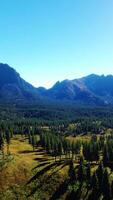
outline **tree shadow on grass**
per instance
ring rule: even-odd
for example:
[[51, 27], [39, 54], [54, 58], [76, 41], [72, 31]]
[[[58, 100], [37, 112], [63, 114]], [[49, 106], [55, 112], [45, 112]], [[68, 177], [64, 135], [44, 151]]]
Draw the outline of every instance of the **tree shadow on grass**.
[[37, 152], [35, 154], [36, 156], [43, 155], [48, 155], [46, 153], [41, 151], [39, 152], [34, 151]]
[[45, 150], [40, 148], [36, 150], [37, 154], [39, 152], [44, 152], [45, 154]]
[[38, 165], [32, 169], [32, 171], [40, 167], [42, 167], [51, 163], [52, 162], [50, 162], [44, 161], [46, 162], [42, 162]]
[[[40, 162], [44, 162], [49, 161], [49, 159], [41, 157], [42, 158], [34, 158], [34, 160]], [[38, 166], [37, 165], [37, 167], [38, 167]]]
[[55, 167], [59, 165], [59, 163], [54, 163], [56, 162], [52, 163], [48, 165], [41, 170], [36, 173], [28, 182], [27, 184], [28, 184], [37, 179], [41, 176], [48, 171], [53, 167]]
[[98, 199], [96, 200], [100, 199], [101, 195], [101, 193], [97, 190], [92, 190], [91, 194], [89, 195], [88, 200], [93, 200]]
[[[68, 191], [68, 187], [71, 183], [72, 185], [72, 180], [69, 178], [68, 178], [62, 183], [61, 183], [55, 192], [50, 199], [51, 200], [57, 200], [61, 198], [61, 196], [62, 196]], [[70, 164], [70, 160], [66, 160], [68, 161], [66, 162], [62, 165], [58, 171], [65, 167], [65, 166]], [[76, 193], [76, 196], [75, 193], [74, 191], [74, 196], [73, 200], [74, 198], [74, 200], [79, 198], [76, 198], [75, 197], [78, 197], [79, 193], [80, 195], [80, 191], [79, 189]], [[71, 194], [68, 196], [70, 200], [72, 200], [72, 194]], [[75, 170], [77, 167], [76, 165]], [[66, 199], [68, 200], [68, 198]], [[80, 188], [81, 190], [81, 187]]]
[[79, 190], [75, 191], [77, 192], [73, 191], [67, 195], [66, 200], [74, 200], [77, 199], [75, 200], [80, 200], [81, 197], [79, 195]]
[[[69, 165], [69, 162], [68, 161], [66, 162], [67, 161], [63, 162], [64, 161], [60, 162], [59, 163], [57, 166], [57, 167], [60, 166], [60, 168], [56, 169], [51, 175], [51, 176], [63, 169], [65, 166]], [[53, 168], [53, 170], [54, 170], [54, 169]]]
[[45, 151], [41, 149], [37, 149], [33, 150], [28, 150], [18, 151], [18, 153], [23, 154], [31, 153], [35, 153], [35, 155], [44, 155], [45, 153]]
[[69, 181], [67, 178], [63, 183], [59, 185], [59, 186], [55, 192], [50, 199], [51, 200], [56, 200], [60, 199], [60, 198], [64, 193], [65, 195], [66, 190], [67, 191], [69, 183]]
[[[63, 161], [57, 161], [59, 162], [49, 163], [45, 162], [38, 165], [37, 167], [45, 166], [42, 170], [38, 171], [28, 182], [27, 185], [33, 182], [34, 181], [38, 180], [39, 182], [39, 184], [33, 188], [32, 189], [32, 190], [28, 196], [29, 197], [35, 194], [37, 190], [40, 190], [38, 189], [42, 188], [43, 184], [47, 184], [48, 185], [50, 181], [51, 183], [51, 178], [53, 178], [53, 176], [57, 174], [57, 172], [63, 168], [67, 165], [68, 165], [68, 162], [63, 163], [65, 162]], [[60, 191], [60, 187], [64, 185], [64, 189], [66, 185], [66, 183], [62, 183], [62, 184], [59, 188]], [[51, 168], [51, 174], [49, 174], [47, 175], [47, 173]], [[60, 196], [61, 191], [57, 192], [59, 193]], [[44, 176], [43, 178], [43, 175], [45, 175], [47, 176]], [[54, 195], [56, 195], [55, 193]], [[58, 167], [60, 168], [57, 168]]]
[[[42, 153], [42, 155], [46, 153], [41, 151], [35, 150], [24, 150], [22, 151], [18, 151], [18, 153], [22, 154], [35, 153], [35, 155], [41, 155]], [[36, 154], [39, 152], [41, 154]]]
[[35, 152], [32, 150], [25, 150], [23, 151], [18, 151], [19, 154], [27, 154]]
[[[66, 197], [66, 200], [76, 200], [74, 199], [78, 200], [82, 200], [81, 199], [82, 188], [83, 190], [82, 185], [81, 183], [79, 187], [76, 191], [73, 190], [69, 193], [68, 194]], [[70, 184], [72, 183], [71, 181]], [[83, 198], [82, 197], [82, 199], [83, 199]]]

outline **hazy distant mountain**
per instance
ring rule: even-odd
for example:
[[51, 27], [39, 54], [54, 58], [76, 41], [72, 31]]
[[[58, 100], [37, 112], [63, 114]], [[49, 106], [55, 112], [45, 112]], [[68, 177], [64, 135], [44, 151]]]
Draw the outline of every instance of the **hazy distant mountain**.
[[79, 79], [71, 80], [65, 80], [61, 82], [58, 81], [52, 88], [48, 89], [46, 89], [43, 87], [36, 88], [21, 78], [19, 74], [12, 68], [9, 65], [0, 63], [0, 102], [11, 102], [9, 103], [16, 102], [27, 102], [32, 103], [37, 102], [40, 100], [44, 102], [50, 101], [57, 102], [55, 101], [62, 102], [67, 102], [71, 104], [74, 103], [81, 105], [102, 105], [113, 104], [113, 76], [111, 75], [105, 76], [103, 75], [101, 76], [93, 74], [90, 75]]
[[20, 77], [20, 75], [12, 68], [9, 65], [0, 63], [0, 103], [2, 101], [11, 102], [22, 102], [24, 101], [29, 102], [33, 101], [33, 102], [39, 98], [39, 96], [36, 89], [32, 85], [28, 83]]

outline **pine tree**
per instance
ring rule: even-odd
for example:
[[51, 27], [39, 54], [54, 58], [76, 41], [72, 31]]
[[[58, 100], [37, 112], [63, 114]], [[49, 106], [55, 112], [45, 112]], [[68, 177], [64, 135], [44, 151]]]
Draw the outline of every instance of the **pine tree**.
[[58, 144], [58, 153], [60, 157], [60, 159], [61, 161], [62, 151], [63, 146], [62, 148], [62, 143], [61, 140]]
[[88, 181], [89, 183], [91, 180], [91, 167], [89, 162], [86, 169], [86, 178]]
[[106, 167], [109, 161], [109, 157], [107, 145], [104, 146], [103, 155], [103, 165]]
[[109, 177], [107, 169], [105, 169], [103, 176], [102, 187], [102, 191], [103, 195], [106, 200], [110, 200], [111, 198], [110, 199], [111, 195], [110, 188]]
[[4, 134], [0, 133], [0, 151], [2, 151], [3, 157], [4, 160], [4, 140], [3, 135]]
[[31, 140], [32, 144], [31, 142], [33, 149], [34, 152], [35, 148], [35, 137], [33, 133], [32, 132]]
[[104, 171], [102, 162], [101, 164], [100, 162], [98, 169], [97, 168], [96, 173], [98, 180], [99, 188], [101, 191], [102, 186], [103, 176]]
[[113, 182], [112, 180], [111, 187], [111, 197], [113, 200]]
[[9, 151], [9, 147], [11, 139], [11, 138], [9, 130], [7, 130], [5, 134], [7, 146], [7, 154], [11, 153]]
[[32, 137], [30, 133], [29, 132], [28, 137], [29, 144], [32, 144]]
[[73, 161], [72, 160], [70, 161], [69, 172], [68, 172], [70, 179], [70, 181], [73, 182], [76, 180], [76, 177], [74, 165]]
[[91, 179], [91, 186], [93, 190], [94, 191], [98, 191], [98, 181], [96, 173], [94, 173]]
[[49, 135], [47, 137], [46, 149], [47, 153], [51, 153], [51, 143]]
[[51, 138], [51, 152], [53, 156], [54, 154], [54, 145], [55, 141], [54, 138], [55, 137]]
[[70, 158], [71, 149], [71, 145], [70, 141], [67, 141], [67, 149], [69, 157]]
[[55, 161], [56, 163], [56, 158], [58, 154], [58, 145], [56, 141], [54, 144], [54, 151]]
[[75, 145], [74, 140], [71, 145], [72, 158], [73, 161], [74, 158], [74, 149]]
[[83, 182], [84, 178], [84, 168], [82, 159], [81, 158], [80, 163], [78, 169], [78, 179], [80, 182], [81, 184]]
[[63, 148], [65, 156], [66, 160], [67, 159], [68, 151], [68, 144], [67, 140], [64, 140], [63, 143]]

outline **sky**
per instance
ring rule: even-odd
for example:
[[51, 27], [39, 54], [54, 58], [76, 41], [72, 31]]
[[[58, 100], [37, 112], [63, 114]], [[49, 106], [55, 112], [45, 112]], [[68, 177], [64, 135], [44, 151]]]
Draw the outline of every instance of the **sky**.
[[56, 81], [60, 81], [66, 79], [74, 79], [94, 73], [99, 74], [113, 74], [113, 0], [0, 0], [0, 62], [8, 64], [17, 70], [24, 79], [37, 87], [40, 86], [51, 87]]

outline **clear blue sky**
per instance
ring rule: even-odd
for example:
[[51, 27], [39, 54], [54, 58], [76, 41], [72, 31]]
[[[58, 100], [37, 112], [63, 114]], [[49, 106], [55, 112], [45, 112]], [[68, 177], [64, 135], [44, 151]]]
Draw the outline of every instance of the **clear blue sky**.
[[25, 79], [36, 86], [42, 85], [48, 87], [52, 86], [57, 80], [72, 79], [92, 73], [103, 74], [113, 74], [113, 0], [0, 0], [0, 62], [7, 63], [16, 69], [21, 75]]

